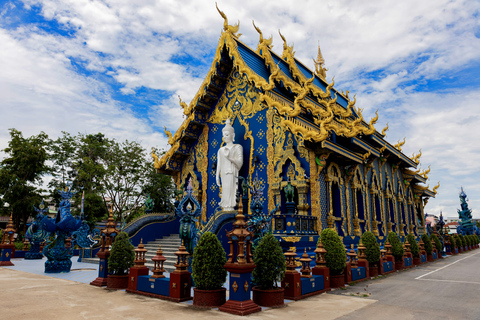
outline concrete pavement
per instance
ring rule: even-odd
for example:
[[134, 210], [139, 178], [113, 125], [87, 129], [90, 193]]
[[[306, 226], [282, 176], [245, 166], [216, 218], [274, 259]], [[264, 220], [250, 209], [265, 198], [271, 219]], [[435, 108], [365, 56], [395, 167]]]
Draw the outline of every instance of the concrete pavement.
[[[470, 252], [377, 279], [364, 282], [346, 288], [294, 302], [290, 301], [285, 308], [271, 309], [248, 316], [249, 319], [341, 319], [480, 319], [480, 308], [478, 308], [478, 299], [480, 292], [480, 250]], [[0, 267], [0, 319], [104, 319], [113, 317], [117, 319], [229, 319], [238, 317], [215, 310], [202, 310], [194, 308], [190, 303], [175, 303], [91, 286], [87, 283], [95, 278], [96, 265], [74, 263], [71, 273], [51, 276], [43, 274], [43, 261], [37, 261], [36, 268], [32, 262], [14, 258], [15, 267]]]

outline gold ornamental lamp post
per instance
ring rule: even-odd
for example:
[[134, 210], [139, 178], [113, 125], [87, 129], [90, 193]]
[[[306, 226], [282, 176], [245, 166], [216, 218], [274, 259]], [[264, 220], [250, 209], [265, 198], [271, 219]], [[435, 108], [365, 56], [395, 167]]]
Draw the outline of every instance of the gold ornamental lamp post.
[[10, 261], [14, 252], [14, 235], [16, 231], [13, 224], [13, 213], [12, 213], [6, 227], [3, 231], [2, 241], [0, 245], [0, 266], [11, 266], [15, 265]]
[[227, 262], [224, 267], [229, 273], [229, 300], [223, 305], [218, 310], [239, 315], [245, 315], [261, 311], [261, 307], [256, 304], [250, 299], [251, 287], [251, 273], [255, 267], [251, 252], [251, 241], [254, 234], [246, 229], [245, 217], [243, 214], [243, 205], [241, 200], [239, 203], [238, 212], [235, 216], [236, 220], [233, 224], [233, 229], [226, 234], [229, 241], [230, 250]]
[[106, 286], [107, 282], [108, 272], [108, 258], [110, 255], [110, 248], [113, 242], [115, 237], [120, 231], [116, 227], [116, 223], [113, 217], [113, 205], [109, 214], [109, 216], [105, 228], [100, 231], [101, 241], [101, 248], [97, 255], [99, 258], [99, 273], [97, 278], [89, 284], [96, 286]]

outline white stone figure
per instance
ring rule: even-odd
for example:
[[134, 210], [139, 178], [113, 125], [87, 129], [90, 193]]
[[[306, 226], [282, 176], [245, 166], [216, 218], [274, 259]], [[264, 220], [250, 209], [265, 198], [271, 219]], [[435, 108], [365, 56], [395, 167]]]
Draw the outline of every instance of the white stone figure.
[[217, 162], [216, 181], [217, 185], [222, 187], [221, 200], [219, 204], [224, 211], [232, 211], [236, 203], [236, 194], [238, 183], [238, 175], [243, 163], [243, 148], [241, 145], [233, 143], [235, 135], [234, 128], [231, 126], [230, 119], [227, 119], [225, 126], [222, 130], [225, 145], [221, 148], [219, 150], [217, 154]]

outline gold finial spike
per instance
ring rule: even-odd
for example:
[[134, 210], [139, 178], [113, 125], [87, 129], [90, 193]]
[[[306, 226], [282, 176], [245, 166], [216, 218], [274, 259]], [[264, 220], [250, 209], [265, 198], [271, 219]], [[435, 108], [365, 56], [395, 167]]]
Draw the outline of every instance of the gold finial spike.
[[231, 33], [234, 36], [238, 38], [241, 35], [237, 33], [239, 29], [239, 22], [236, 24], [232, 26], [228, 24], [228, 19], [224, 12], [221, 11], [218, 7], [217, 2], [215, 2], [215, 3], [217, 10], [224, 20], [224, 31]]
[[325, 80], [326, 78], [326, 71], [329, 71], [323, 66], [325, 65], [325, 61], [324, 59], [321, 51], [319, 41], [318, 43], [318, 47], [317, 60], [313, 59], [315, 66], [315, 71], [316, 75], [320, 77]]
[[386, 135], [386, 131], [389, 129], [389, 124], [387, 121], [386, 127], [382, 130], [381, 134], [384, 136]]

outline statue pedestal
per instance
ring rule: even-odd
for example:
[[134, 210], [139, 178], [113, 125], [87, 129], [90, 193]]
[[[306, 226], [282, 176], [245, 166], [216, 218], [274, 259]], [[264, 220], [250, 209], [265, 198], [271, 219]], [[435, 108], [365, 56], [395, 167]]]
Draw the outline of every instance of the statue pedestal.
[[315, 275], [322, 275], [324, 279], [324, 290], [328, 291], [329, 289], [330, 291], [330, 277], [329, 268], [325, 267], [314, 266], [316, 267], [312, 268], [312, 274]]
[[137, 290], [137, 284], [139, 275], [140, 276], [144, 276], [149, 274], [149, 269], [147, 266], [143, 266], [139, 267], [134, 266], [129, 269], [129, 273], [128, 290]]
[[242, 316], [261, 311], [261, 307], [256, 304], [250, 299], [251, 293], [251, 273], [256, 266], [252, 263], [243, 265], [233, 264], [235, 263], [230, 264], [226, 263], [225, 267], [229, 273], [229, 300], [218, 309], [221, 311]]
[[298, 300], [300, 299], [302, 295], [301, 280], [301, 276], [299, 272], [297, 271], [293, 271], [295, 272], [286, 272], [285, 275], [284, 279], [282, 282], [282, 288], [284, 288], [284, 298], [287, 299], [294, 300]]
[[108, 258], [110, 254], [110, 251], [101, 251], [97, 253], [97, 255], [100, 259], [99, 264], [99, 272], [98, 276], [94, 281], [90, 282], [90, 285], [99, 286], [99, 287], [108, 285], [107, 284], [108, 270]]
[[178, 272], [176, 270], [170, 274], [170, 278], [169, 295], [172, 300], [178, 302], [184, 301], [192, 299], [191, 294], [191, 273], [187, 271]]
[[30, 250], [25, 254], [25, 258], [26, 260], [41, 259], [43, 258], [43, 255], [40, 251], [40, 243], [35, 241], [31, 243], [31, 245]]
[[12, 256], [14, 248], [14, 244], [0, 244], [0, 266], [14, 266], [14, 265], [11, 261]]

